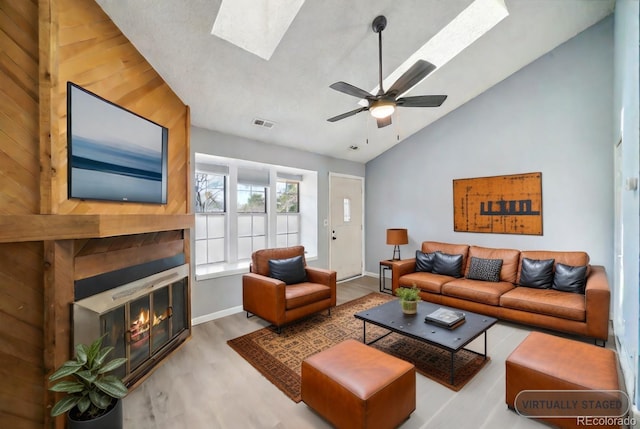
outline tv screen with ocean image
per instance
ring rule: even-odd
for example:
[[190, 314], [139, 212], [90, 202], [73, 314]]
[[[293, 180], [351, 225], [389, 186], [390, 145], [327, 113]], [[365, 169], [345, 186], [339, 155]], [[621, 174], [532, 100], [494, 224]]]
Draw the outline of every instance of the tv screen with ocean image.
[[112, 103], [69, 82], [68, 87], [69, 173], [69, 198], [155, 203], [166, 204], [168, 129]]

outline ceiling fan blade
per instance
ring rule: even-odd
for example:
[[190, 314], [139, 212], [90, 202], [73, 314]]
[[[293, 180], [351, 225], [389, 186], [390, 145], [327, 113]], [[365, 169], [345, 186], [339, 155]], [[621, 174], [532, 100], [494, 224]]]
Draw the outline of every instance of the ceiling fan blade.
[[331, 88], [337, 91], [342, 92], [349, 95], [364, 99], [373, 99], [376, 97], [364, 90], [354, 86], [345, 82], [340, 81], [330, 85], [330, 89]]
[[376, 119], [377, 125], [378, 128], [382, 128], [392, 124], [392, 118], [393, 117], [389, 116], [385, 118]]
[[368, 107], [363, 107], [335, 116], [331, 118], [327, 119], [327, 121], [331, 122], [335, 122], [342, 119], [352, 116], [363, 111], [365, 111], [369, 109]]
[[409, 107], [438, 107], [443, 104], [447, 97], [447, 95], [426, 95], [424, 96], [419, 96], [405, 97], [398, 99], [396, 103], [398, 106]]
[[434, 65], [424, 60], [419, 60], [412, 66], [401, 76], [396, 81], [389, 89], [387, 92], [388, 95], [394, 96], [394, 97], [407, 91], [418, 83], [436, 68]]

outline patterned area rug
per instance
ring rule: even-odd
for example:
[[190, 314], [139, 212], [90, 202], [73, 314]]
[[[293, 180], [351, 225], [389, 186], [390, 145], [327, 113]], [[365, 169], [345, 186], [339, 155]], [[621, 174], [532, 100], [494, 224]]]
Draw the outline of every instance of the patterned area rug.
[[[350, 338], [362, 341], [363, 322], [352, 316], [356, 313], [381, 304], [395, 298], [389, 295], [378, 293], [373, 293], [335, 307], [329, 317], [326, 311], [283, 328], [279, 336], [271, 326], [228, 341], [231, 347], [295, 402], [301, 401], [301, 363], [305, 358]], [[454, 385], [450, 384], [450, 353], [422, 342], [393, 333], [372, 345], [378, 349], [413, 363], [419, 373], [455, 391], [459, 390], [489, 361], [474, 353], [462, 350], [455, 355], [455, 376]], [[367, 341], [370, 341], [389, 331], [367, 323]]]

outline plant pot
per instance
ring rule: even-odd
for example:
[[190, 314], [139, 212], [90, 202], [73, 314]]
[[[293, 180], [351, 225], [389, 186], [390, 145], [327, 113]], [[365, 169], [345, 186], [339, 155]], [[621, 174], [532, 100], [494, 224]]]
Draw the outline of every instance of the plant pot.
[[417, 313], [417, 309], [418, 301], [410, 301], [400, 300], [402, 310], [404, 314], [415, 314]]
[[98, 418], [90, 420], [75, 420], [71, 417], [71, 413], [67, 413], [67, 429], [123, 429], [123, 409], [122, 400], [117, 400], [115, 406]]

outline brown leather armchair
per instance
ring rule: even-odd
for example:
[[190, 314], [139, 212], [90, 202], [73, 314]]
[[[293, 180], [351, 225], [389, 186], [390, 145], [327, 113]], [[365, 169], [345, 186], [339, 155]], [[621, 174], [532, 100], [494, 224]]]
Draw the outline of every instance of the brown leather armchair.
[[[286, 248], [262, 249], [253, 253], [250, 273], [243, 275], [243, 309], [247, 312], [258, 316], [276, 326], [279, 332], [283, 325], [314, 313], [327, 309], [329, 310], [336, 305], [336, 272], [334, 271], [307, 266], [304, 257], [304, 246], [294, 246]], [[278, 279], [270, 277], [270, 268], [269, 261], [275, 259], [287, 259], [301, 255], [308, 281], [295, 284], [288, 284]]]

